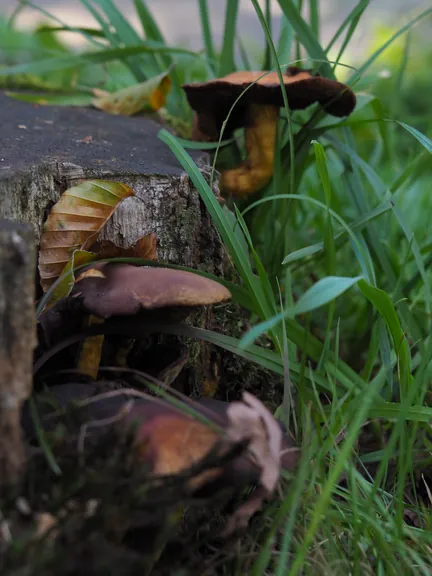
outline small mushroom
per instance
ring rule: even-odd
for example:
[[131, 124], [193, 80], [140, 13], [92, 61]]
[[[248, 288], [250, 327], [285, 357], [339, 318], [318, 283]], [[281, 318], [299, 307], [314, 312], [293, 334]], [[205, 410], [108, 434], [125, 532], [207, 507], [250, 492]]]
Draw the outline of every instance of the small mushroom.
[[84, 308], [92, 314], [104, 319], [114, 316], [134, 315], [141, 309], [150, 310], [181, 307], [191, 308], [223, 302], [231, 299], [231, 294], [227, 288], [215, 281], [193, 273], [185, 271], [159, 267], [140, 267], [127, 264], [119, 264], [101, 263], [87, 268], [98, 272], [91, 274], [84, 272], [77, 280], [70, 296], [80, 299]]
[[[158, 321], [163, 320], [177, 320], [179, 309], [183, 309], [186, 314], [193, 308], [228, 301], [231, 297], [229, 290], [217, 282], [190, 272], [160, 267], [139, 267], [126, 264], [100, 263], [89, 267], [77, 278], [70, 297], [80, 301], [82, 306], [91, 317], [99, 321], [115, 316], [127, 316], [137, 314], [140, 310], [144, 310]], [[98, 344], [97, 350], [90, 355], [83, 356], [90, 359], [91, 366], [86, 365], [83, 370], [83, 361], [79, 365], [80, 370], [96, 377], [100, 360], [103, 337], [92, 337], [85, 342], [93, 343], [92, 338], [100, 338], [94, 343]]]
[[[164, 400], [139, 398], [131, 399], [130, 391], [117, 390], [115, 394], [110, 383], [98, 382], [97, 385], [65, 384], [51, 387], [44, 403], [44, 394], [36, 400], [44, 429], [53, 429], [60, 419], [55, 406], [80, 411], [88, 437], [100, 438], [114, 428], [119, 432], [132, 431], [138, 460], [147, 465], [152, 476], [182, 475], [195, 466], [196, 472], [188, 481], [191, 491], [199, 497], [216, 493], [227, 488], [238, 492], [253, 484], [258, 487], [254, 497], [246, 502], [239, 510], [238, 515], [233, 517], [231, 524], [240, 525], [254, 512], [261, 507], [263, 499], [273, 493], [279, 480], [281, 469], [292, 471], [296, 467], [300, 452], [282, 424], [278, 422], [257, 398], [245, 392], [241, 401], [225, 402], [208, 399], [193, 400], [185, 397], [175, 406]], [[36, 429], [26, 405], [23, 411], [23, 427], [29, 440], [34, 438]], [[209, 422], [204, 422], [188, 413], [188, 405]], [[199, 468], [213, 452], [216, 458], [208, 467]], [[240, 449], [228, 459], [223, 458], [237, 445]]]
[[[218, 141], [223, 124], [235, 102], [235, 104], [225, 127], [224, 136], [230, 138], [235, 129], [245, 127], [246, 161], [240, 166], [222, 173], [220, 183], [221, 193], [246, 196], [259, 190], [269, 182], [273, 172], [274, 148], [277, 122], [279, 117], [279, 109], [284, 106], [283, 95], [278, 75], [276, 72], [252, 72], [244, 71], [231, 74], [225, 77], [203, 83], [183, 84], [189, 104], [195, 112], [192, 138], [199, 141]], [[354, 110], [356, 103], [356, 96], [349, 87], [339, 82], [316, 75], [312, 75], [310, 71], [290, 66], [283, 75], [289, 105], [291, 110], [303, 109], [317, 102], [330, 114], [339, 117], [347, 116]], [[251, 87], [242, 95], [247, 86]]]

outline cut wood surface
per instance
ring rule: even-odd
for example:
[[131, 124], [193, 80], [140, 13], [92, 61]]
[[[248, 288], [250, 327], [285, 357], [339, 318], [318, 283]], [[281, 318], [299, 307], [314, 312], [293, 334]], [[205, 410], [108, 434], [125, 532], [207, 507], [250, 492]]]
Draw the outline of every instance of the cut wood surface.
[[[167, 146], [157, 138], [161, 126], [151, 119], [140, 117], [133, 118], [109, 115], [97, 110], [89, 109], [36, 106], [13, 100], [0, 92], [0, 123], [2, 127], [0, 138], [0, 216], [30, 224], [38, 241], [42, 225], [50, 208], [65, 189], [78, 183], [83, 179], [96, 178], [121, 181], [133, 188], [137, 196], [124, 201], [106, 226], [101, 237], [112, 241], [119, 246], [128, 246], [144, 235], [153, 232], [157, 234], [158, 256], [161, 261], [181, 264], [221, 274], [223, 253], [220, 241], [199, 199], [199, 195]], [[194, 153], [195, 161], [203, 158], [202, 153]]]
[[[43, 224], [51, 208], [64, 190], [79, 183], [84, 179], [102, 179], [122, 182], [134, 189], [136, 196], [124, 200], [104, 228], [99, 238], [109, 240], [122, 247], [130, 246], [143, 236], [153, 232], [157, 235], [157, 253], [159, 261], [183, 265], [222, 276], [226, 268], [227, 261], [222, 244], [197, 191], [167, 146], [157, 138], [161, 125], [150, 118], [113, 116], [95, 109], [36, 106], [13, 100], [0, 91], [0, 123], [2, 127], [0, 138], [0, 217], [29, 224], [32, 228], [38, 246]], [[211, 353], [208, 345], [194, 344], [190, 354], [191, 361], [186, 370], [187, 380], [193, 389], [199, 390], [209, 368]], [[221, 314], [216, 319], [212, 309], [194, 315], [190, 322], [205, 328], [217, 328]], [[206, 170], [207, 156], [195, 151], [191, 156]]]

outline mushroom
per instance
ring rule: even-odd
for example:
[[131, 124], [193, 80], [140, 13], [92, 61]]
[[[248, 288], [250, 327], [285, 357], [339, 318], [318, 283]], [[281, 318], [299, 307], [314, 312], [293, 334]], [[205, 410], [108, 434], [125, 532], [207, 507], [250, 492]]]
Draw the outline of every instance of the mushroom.
[[[247, 158], [241, 166], [221, 173], [220, 188], [222, 193], [240, 196], [246, 196], [259, 190], [270, 181], [273, 171], [276, 129], [279, 116], [279, 109], [284, 106], [283, 97], [278, 74], [274, 72], [255, 72], [243, 71], [206, 82], [183, 85], [189, 104], [195, 112], [192, 137], [196, 141], [218, 141], [223, 124], [235, 102], [235, 104], [225, 127], [224, 136], [230, 138], [235, 129], [245, 127], [245, 143]], [[312, 74], [310, 70], [304, 70], [297, 67], [288, 67], [283, 76], [290, 110], [304, 109], [317, 101], [329, 114], [339, 117], [347, 116], [354, 110], [356, 103], [356, 96], [349, 87], [337, 81]]]
[[[212, 495], [225, 488], [240, 492], [250, 485], [258, 486], [256, 496], [240, 508], [237, 520], [241, 522], [260, 507], [264, 498], [274, 492], [280, 476], [280, 468], [291, 472], [296, 466], [300, 452], [282, 424], [278, 422], [258, 399], [249, 393], [244, 393], [241, 401], [225, 402], [208, 399], [193, 400], [185, 397], [175, 406], [164, 400], [150, 398], [134, 398], [131, 390], [113, 390], [109, 382], [99, 382], [93, 385], [71, 383], [50, 387], [45, 403], [43, 394], [37, 400], [42, 426], [47, 429], [54, 429], [60, 418], [56, 406], [64, 409], [71, 408], [78, 411], [88, 436], [96, 439], [109, 432], [113, 427], [119, 432], [132, 431], [137, 460], [147, 465], [151, 474], [157, 476], [184, 474], [194, 468], [195, 472], [188, 480], [190, 491], [199, 497]], [[23, 411], [23, 427], [29, 440], [35, 437], [35, 427], [27, 405]], [[207, 423], [187, 412], [189, 405], [198, 415], [207, 419]], [[209, 457], [212, 453], [215, 458], [210, 465]], [[81, 425], [80, 438], [84, 431]], [[72, 423], [74, 418], [64, 421]], [[227, 458], [233, 448], [233, 454]]]
[[[160, 267], [139, 267], [127, 264], [99, 263], [86, 268], [77, 279], [70, 297], [79, 301], [86, 312], [101, 321], [114, 316], [125, 316], [134, 315], [144, 309], [147, 313], [147, 317], [156, 318], [156, 321], [177, 319], [188, 314], [190, 309], [226, 301], [232, 298], [229, 290], [217, 282], [190, 272]], [[90, 357], [91, 367], [79, 365], [79, 370], [96, 377], [99, 365], [103, 340], [99, 339], [96, 343], [100, 343], [97, 349]], [[101, 337], [90, 337], [84, 344], [92, 339]]]
[[140, 267], [127, 264], [119, 264], [101, 263], [87, 268], [85, 272], [79, 276], [75, 283], [71, 296], [80, 299], [84, 308], [92, 314], [104, 319], [114, 316], [134, 315], [141, 309], [150, 310], [181, 307], [191, 308], [213, 304], [229, 300], [232, 296], [227, 288], [215, 281], [191, 272], [161, 267]]

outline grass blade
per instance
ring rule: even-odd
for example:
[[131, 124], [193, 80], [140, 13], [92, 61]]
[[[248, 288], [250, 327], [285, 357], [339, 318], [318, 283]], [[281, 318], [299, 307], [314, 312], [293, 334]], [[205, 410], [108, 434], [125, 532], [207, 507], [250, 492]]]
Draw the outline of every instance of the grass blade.
[[204, 46], [206, 53], [208, 59], [210, 63], [210, 66], [214, 72], [215, 55], [214, 46], [210, 22], [207, 0], [198, 0], [201, 23], [201, 27], [203, 39]]
[[165, 40], [159, 27], [151, 12], [143, 0], [133, 0], [135, 8], [139, 17], [142, 28], [146, 38], [152, 40], [158, 41], [165, 44]]
[[302, 295], [294, 306], [278, 314], [255, 326], [242, 338], [241, 343], [242, 348], [245, 348], [262, 335], [276, 326], [285, 318], [291, 318], [297, 315], [308, 313], [322, 306], [331, 302], [346, 291], [359, 282], [362, 276], [352, 278], [344, 277], [327, 277], [320, 280]]
[[426, 17], [432, 14], [432, 8], [426, 9], [391, 36], [391, 38], [386, 42], [368, 58], [366, 62], [354, 73], [347, 83], [348, 85], [352, 85], [358, 81], [362, 76], [385, 50], [396, 40], [402, 35], [413, 27]]
[[295, 31], [300, 42], [304, 47], [312, 60], [321, 61], [319, 69], [323, 76], [330, 78], [334, 78], [334, 74], [330, 66], [327, 61], [327, 57], [316, 36], [302, 17], [300, 11], [292, 0], [277, 0], [287, 20]]
[[235, 49], [235, 43], [237, 22], [239, 6], [239, 0], [227, 0], [226, 7], [225, 23], [222, 49], [220, 57], [218, 75], [220, 76], [224, 76], [236, 70], [234, 51]]
[[319, 25], [320, 21], [319, 8], [319, 0], [309, 0], [310, 27], [317, 40], [319, 40]]
[[174, 53], [183, 54], [197, 58], [201, 57], [195, 53], [185, 49], [157, 46], [147, 43], [142, 43], [142, 46], [133, 46], [121, 48], [109, 48], [97, 51], [84, 52], [80, 54], [57, 57], [36, 61], [3, 68], [0, 68], [0, 76], [7, 76], [24, 73], [33, 74], [40, 74], [74, 67], [79, 68], [95, 63], [104, 63], [116, 60], [124, 60], [131, 56], [143, 54]]
[[[328, 45], [325, 51], [328, 54], [335, 44], [345, 29], [349, 26], [351, 27], [354, 21], [357, 20], [357, 23], [366, 8], [368, 7], [370, 0], [360, 0], [359, 2], [352, 10], [337, 30]], [[348, 32], [347, 35], [353, 35]]]
[[432, 141], [425, 135], [415, 128], [404, 123], [399, 121], [395, 121], [400, 125], [415, 138], [416, 138], [419, 143], [432, 155]]

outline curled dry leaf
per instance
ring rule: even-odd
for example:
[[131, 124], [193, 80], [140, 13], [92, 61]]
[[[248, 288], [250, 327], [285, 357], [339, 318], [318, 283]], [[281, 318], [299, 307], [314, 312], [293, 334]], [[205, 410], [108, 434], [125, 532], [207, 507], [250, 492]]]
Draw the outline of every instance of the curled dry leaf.
[[244, 392], [242, 402], [234, 402], [229, 405], [228, 409], [229, 425], [227, 431], [228, 437], [237, 442], [245, 439], [249, 439], [248, 450], [260, 471], [258, 487], [245, 503], [234, 512], [226, 528], [227, 534], [247, 524], [250, 517], [261, 508], [264, 499], [274, 492], [280, 477], [283, 433], [280, 426], [272, 415], [259, 400], [248, 392]]
[[51, 542], [56, 539], [57, 533], [56, 528], [57, 524], [57, 520], [51, 514], [46, 512], [38, 513], [35, 520], [36, 521], [35, 532], [35, 538], [40, 539], [48, 537]]
[[144, 236], [131, 246], [127, 248], [119, 247], [110, 241], [106, 240], [93, 244], [91, 248], [93, 252], [95, 252], [100, 259], [121, 257], [128, 258], [141, 258], [154, 261], [157, 261], [157, 241], [156, 234], [152, 233]]
[[76, 250], [85, 250], [89, 248], [96, 238], [99, 232], [123, 199], [134, 195], [133, 189], [121, 183], [98, 180], [89, 180], [64, 192], [57, 203], [53, 207], [44, 226], [40, 244], [39, 259], [39, 269], [42, 287], [45, 292], [49, 287], [60, 275]]
[[[75, 269], [80, 266], [87, 264], [95, 260], [101, 259], [122, 257], [125, 258], [140, 258], [155, 261], [157, 261], [157, 239], [155, 233], [151, 233], [141, 238], [133, 245], [127, 248], [120, 247], [109, 241], [105, 240], [92, 244], [91, 251], [77, 250], [74, 251], [69, 261], [63, 269], [61, 273], [62, 279], [59, 284], [55, 287], [46, 304], [43, 311], [48, 311], [55, 303], [69, 295], [74, 285], [78, 281], [75, 277]], [[96, 276], [103, 277], [103, 273], [93, 269], [85, 271], [78, 276], [80, 280], [86, 277]]]
[[[59, 301], [69, 295], [75, 283], [75, 269], [80, 266], [91, 262], [97, 259], [97, 255], [91, 252], [83, 250], [75, 250], [66, 265], [61, 272], [62, 278], [58, 284], [54, 288], [49, 296], [48, 300], [45, 305], [43, 312], [47, 311]], [[54, 282], [55, 278], [50, 282]], [[41, 265], [39, 263], [39, 270]]]
[[280, 476], [280, 463], [282, 447], [282, 431], [280, 426], [273, 416], [257, 398], [248, 392], [243, 392], [242, 402], [232, 402], [228, 408], [228, 416], [231, 421], [227, 432], [229, 437], [235, 441], [240, 441], [246, 438], [250, 438], [249, 450], [255, 459], [261, 470], [260, 484], [270, 493], [275, 489]]
[[93, 106], [111, 114], [131, 116], [145, 109], [156, 111], [163, 107], [165, 103], [167, 95], [171, 88], [171, 81], [167, 71], [144, 82], [119, 90], [113, 93], [104, 92], [100, 90], [94, 91], [95, 97], [92, 102]]

